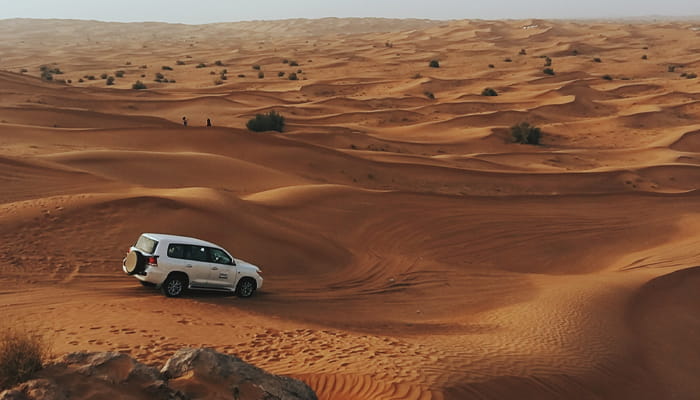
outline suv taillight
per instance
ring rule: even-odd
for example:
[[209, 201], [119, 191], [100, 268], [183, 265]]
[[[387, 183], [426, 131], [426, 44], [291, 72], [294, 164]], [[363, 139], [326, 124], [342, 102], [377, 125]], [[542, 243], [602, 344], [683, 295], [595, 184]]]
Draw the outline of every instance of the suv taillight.
[[151, 266], [157, 266], [157, 256], [152, 256], [148, 257], [148, 265]]

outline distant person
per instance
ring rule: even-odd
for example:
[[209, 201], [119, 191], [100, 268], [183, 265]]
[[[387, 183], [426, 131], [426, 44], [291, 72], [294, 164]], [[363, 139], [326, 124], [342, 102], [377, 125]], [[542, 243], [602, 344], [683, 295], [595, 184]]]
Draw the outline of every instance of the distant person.
[[211, 121], [208, 117], [207, 119], [206, 127], [207, 125], [207, 127], [211, 127], [212, 125]]
[[185, 126], [186, 127], [188, 123], [186, 116], [183, 116], [182, 118], [183, 122], [183, 126]]

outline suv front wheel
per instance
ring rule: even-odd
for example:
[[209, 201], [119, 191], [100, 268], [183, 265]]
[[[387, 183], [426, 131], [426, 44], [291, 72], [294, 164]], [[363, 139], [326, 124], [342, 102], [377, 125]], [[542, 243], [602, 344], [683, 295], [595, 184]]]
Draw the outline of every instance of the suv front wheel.
[[236, 294], [240, 297], [246, 298], [252, 296], [252, 295], [256, 288], [256, 284], [254, 280], [250, 278], [243, 278], [238, 284], [236, 290]]
[[168, 277], [165, 281], [162, 286], [162, 290], [164, 294], [168, 297], [179, 297], [185, 290], [187, 286], [187, 279], [183, 276], [179, 274], [173, 274]]

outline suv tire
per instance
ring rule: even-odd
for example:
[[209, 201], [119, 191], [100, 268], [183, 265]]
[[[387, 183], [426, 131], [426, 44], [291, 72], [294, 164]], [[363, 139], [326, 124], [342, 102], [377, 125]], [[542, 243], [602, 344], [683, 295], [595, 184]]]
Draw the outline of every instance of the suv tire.
[[256, 288], [256, 284], [254, 280], [250, 278], [243, 278], [238, 282], [236, 289], [236, 293], [238, 297], [246, 298], [252, 296]]
[[161, 288], [164, 294], [168, 297], [178, 297], [183, 294], [187, 286], [187, 278], [180, 274], [171, 274], [164, 282]]
[[126, 259], [124, 264], [128, 274], [131, 275], [138, 274], [144, 271], [145, 269], [146, 260], [142, 253], [138, 251], [132, 251], [127, 254]]

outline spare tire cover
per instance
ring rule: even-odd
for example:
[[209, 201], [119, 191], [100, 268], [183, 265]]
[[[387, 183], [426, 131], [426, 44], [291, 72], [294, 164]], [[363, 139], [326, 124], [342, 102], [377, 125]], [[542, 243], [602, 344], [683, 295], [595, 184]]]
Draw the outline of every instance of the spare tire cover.
[[143, 268], [145, 264], [145, 259], [141, 253], [137, 251], [132, 251], [127, 254], [126, 259], [124, 264], [128, 274], [131, 275], [136, 274], [143, 271]]

